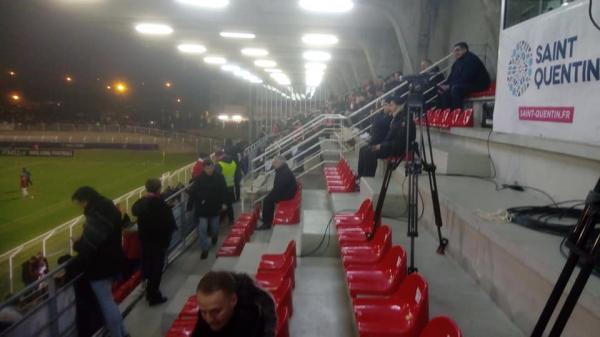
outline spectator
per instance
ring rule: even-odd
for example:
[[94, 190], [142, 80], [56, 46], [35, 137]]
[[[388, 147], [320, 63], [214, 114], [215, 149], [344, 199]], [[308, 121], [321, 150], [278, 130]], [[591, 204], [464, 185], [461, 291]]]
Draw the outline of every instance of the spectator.
[[387, 97], [384, 100], [383, 110], [373, 116], [371, 135], [369, 142], [360, 149], [358, 165], [358, 180], [361, 177], [374, 177], [377, 169], [377, 158], [376, 153], [372, 151], [372, 147], [381, 143], [385, 138], [388, 132], [392, 118], [390, 107], [391, 98]]
[[[387, 134], [383, 141], [380, 144], [372, 146], [372, 151], [375, 152], [378, 158], [399, 157], [404, 157], [406, 148], [406, 143], [407, 139], [406, 132], [406, 120], [407, 118], [405, 108], [405, 99], [399, 96], [395, 96], [390, 99], [389, 109], [393, 117]], [[416, 128], [412, 119], [411, 119], [409, 128], [410, 138], [410, 142], [413, 143], [416, 135]]]
[[226, 201], [227, 209], [227, 215], [229, 223], [232, 224], [234, 221], [234, 214], [233, 203], [236, 199], [235, 183], [238, 172], [238, 167], [236, 163], [233, 159], [229, 154], [225, 154], [222, 159], [218, 161], [219, 168], [225, 180], [227, 189]]
[[97, 300], [107, 328], [112, 337], [120, 337], [128, 335], [125, 329], [120, 311], [112, 296], [112, 283], [119, 273], [124, 258], [121, 246], [121, 217], [119, 211], [112, 201], [100, 195], [97, 191], [90, 187], [84, 186], [76, 190], [71, 199], [83, 209], [85, 220], [82, 236], [74, 243], [73, 248], [78, 254], [77, 258], [82, 268], [85, 279], [89, 281], [90, 286]]
[[267, 230], [271, 228], [274, 214], [275, 206], [276, 203], [282, 201], [292, 199], [296, 193], [297, 189], [297, 184], [295, 176], [288, 166], [284, 157], [278, 156], [273, 159], [272, 165], [275, 171], [275, 177], [272, 191], [267, 195], [263, 202], [263, 207], [262, 211], [263, 223], [257, 230]]
[[195, 163], [192, 170], [192, 178], [194, 178], [202, 174], [203, 168], [203, 163], [202, 158], [198, 158], [198, 159]]
[[442, 84], [438, 86], [440, 91], [441, 103], [441, 108], [462, 108], [463, 99], [470, 93], [485, 90], [490, 86], [490, 77], [482, 61], [474, 54], [469, 51], [468, 45], [464, 42], [459, 42], [454, 46], [453, 53], [456, 60], [452, 66], [451, 72], [447, 80], [446, 84]]
[[31, 185], [31, 181], [30, 174], [26, 169], [27, 168], [23, 168], [21, 173], [20, 176], [20, 183], [21, 193], [23, 198], [27, 198], [29, 195], [28, 189]]
[[198, 319], [192, 337], [226, 336], [231, 337], [275, 337], [276, 320], [275, 305], [270, 294], [258, 287], [248, 275], [221, 271], [210, 271], [202, 278], [197, 287], [197, 299], [199, 306]]
[[150, 306], [161, 304], [167, 301], [160, 291], [160, 286], [163, 268], [172, 234], [177, 228], [176, 223], [171, 208], [160, 196], [161, 184], [160, 179], [148, 179], [145, 185], [146, 191], [146, 195], [135, 203], [132, 208], [132, 213], [137, 217], [139, 234], [142, 251], [142, 269], [144, 276], [147, 280], [146, 295], [146, 299]]
[[201, 259], [207, 259], [210, 245], [209, 235], [212, 239], [212, 245], [216, 244], [218, 238], [219, 228], [219, 215], [221, 210], [226, 207], [226, 184], [223, 175], [219, 172], [215, 172], [215, 166], [210, 159], [204, 159], [204, 170], [203, 174], [193, 179], [189, 192], [190, 196], [187, 207], [189, 211], [194, 207], [194, 217], [197, 221], [199, 229], [199, 239], [202, 251]]

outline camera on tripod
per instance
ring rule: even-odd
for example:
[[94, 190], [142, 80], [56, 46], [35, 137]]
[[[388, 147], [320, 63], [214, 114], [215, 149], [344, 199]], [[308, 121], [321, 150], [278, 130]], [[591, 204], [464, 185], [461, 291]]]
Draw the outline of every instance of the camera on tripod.
[[426, 74], [420, 74], [416, 75], [408, 75], [403, 78], [408, 82], [409, 88], [407, 102], [407, 110], [413, 118], [419, 118], [423, 117], [425, 108], [425, 104], [424, 93], [432, 86], [429, 80], [429, 76]]

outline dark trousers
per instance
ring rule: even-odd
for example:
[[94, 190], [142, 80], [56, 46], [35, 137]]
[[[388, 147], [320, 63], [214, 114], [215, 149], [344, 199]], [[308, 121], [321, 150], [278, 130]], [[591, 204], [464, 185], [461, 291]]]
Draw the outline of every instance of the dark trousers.
[[358, 171], [358, 177], [374, 177], [376, 172], [377, 166], [377, 155], [371, 149], [371, 145], [367, 144], [361, 148], [359, 152]]
[[472, 92], [477, 91], [473, 86], [469, 85], [452, 85], [450, 89], [440, 94], [440, 102], [441, 108], [448, 108], [455, 109], [462, 108], [463, 102], [465, 97]]
[[227, 187], [227, 198], [226, 202], [227, 210], [227, 216], [230, 224], [233, 224], [234, 220], [234, 214], [233, 203], [235, 200], [235, 189], [232, 185], [232, 187]]
[[159, 288], [161, 281], [164, 264], [166, 256], [167, 248], [154, 244], [142, 244], [142, 269], [144, 276], [147, 280], [146, 297], [149, 300], [159, 299], [162, 295]]

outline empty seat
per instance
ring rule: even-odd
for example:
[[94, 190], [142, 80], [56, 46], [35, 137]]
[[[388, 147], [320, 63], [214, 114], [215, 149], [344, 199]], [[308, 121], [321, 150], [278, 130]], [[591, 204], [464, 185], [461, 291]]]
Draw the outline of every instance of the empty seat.
[[398, 290], [391, 297], [357, 298], [353, 300], [356, 323], [359, 333], [361, 337], [418, 337], [427, 324], [429, 315], [428, 300], [428, 285], [424, 278], [418, 273], [413, 273], [405, 278]]
[[400, 246], [392, 246], [378, 263], [367, 265], [349, 265], [346, 269], [346, 273], [349, 291], [352, 297], [359, 295], [367, 295], [388, 296], [392, 294], [396, 291], [398, 286], [406, 276], [406, 254], [404, 249]]
[[448, 317], [444, 316], [438, 316], [440, 317], [433, 318], [427, 325], [421, 333], [419, 337], [462, 337], [462, 333], [457, 325], [453, 320]]
[[334, 215], [334, 222], [337, 227], [354, 227], [360, 225], [368, 212], [373, 212], [373, 207], [372, 203], [370, 199], [365, 199], [361, 204], [359, 208], [356, 212], [339, 212]]
[[259, 265], [257, 272], [257, 277], [258, 279], [260, 274], [273, 274], [278, 275], [285, 278], [289, 278], [292, 282], [292, 286], [295, 287], [295, 274], [294, 269], [295, 259], [285, 259], [282, 264], [277, 266], [278, 268], [272, 265]]
[[370, 265], [379, 262], [391, 247], [391, 229], [387, 226], [381, 226], [376, 231], [372, 240], [362, 243], [346, 243], [340, 247], [343, 263], [346, 269], [352, 265], [363, 265], [365, 264]]
[[282, 269], [285, 265], [286, 261], [292, 260], [292, 265], [294, 269], [296, 266], [296, 244], [294, 240], [289, 242], [289, 243], [285, 251], [281, 254], [266, 254], [262, 255], [260, 263], [258, 269], [263, 270]]
[[189, 319], [191, 320], [177, 320], [173, 323], [166, 336], [169, 337], [188, 337], [192, 335], [196, 322], [196, 320]]

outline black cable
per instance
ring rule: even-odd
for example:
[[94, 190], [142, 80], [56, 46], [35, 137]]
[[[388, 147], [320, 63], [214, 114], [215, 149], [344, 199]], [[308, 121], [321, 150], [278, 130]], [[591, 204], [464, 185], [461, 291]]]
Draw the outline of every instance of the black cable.
[[596, 21], [593, 16], [593, 1], [591, 0], [589, 0], [589, 5], [588, 12], [590, 20], [595, 27], [596, 29], [600, 30], [600, 24], [597, 22]]
[[325, 241], [325, 239], [329, 230], [331, 223], [333, 222], [334, 216], [332, 216], [329, 221], [327, 225], [319, 243], [315, 248], [308, 253], [306, 254], [301, 255], [300, 257], [308, 257], [312, 256], [318, 251], [319, 251]]
[[487, 148], [488, 156], [491, 166], [493, 172], [490, 178], [493, 179], [495, 179], [497, 173], [494, 161], [493, 160], [491, 153], [490, 145], [492, 132], [493, 132], [493, 129], [489, 131], [487, 139]]

